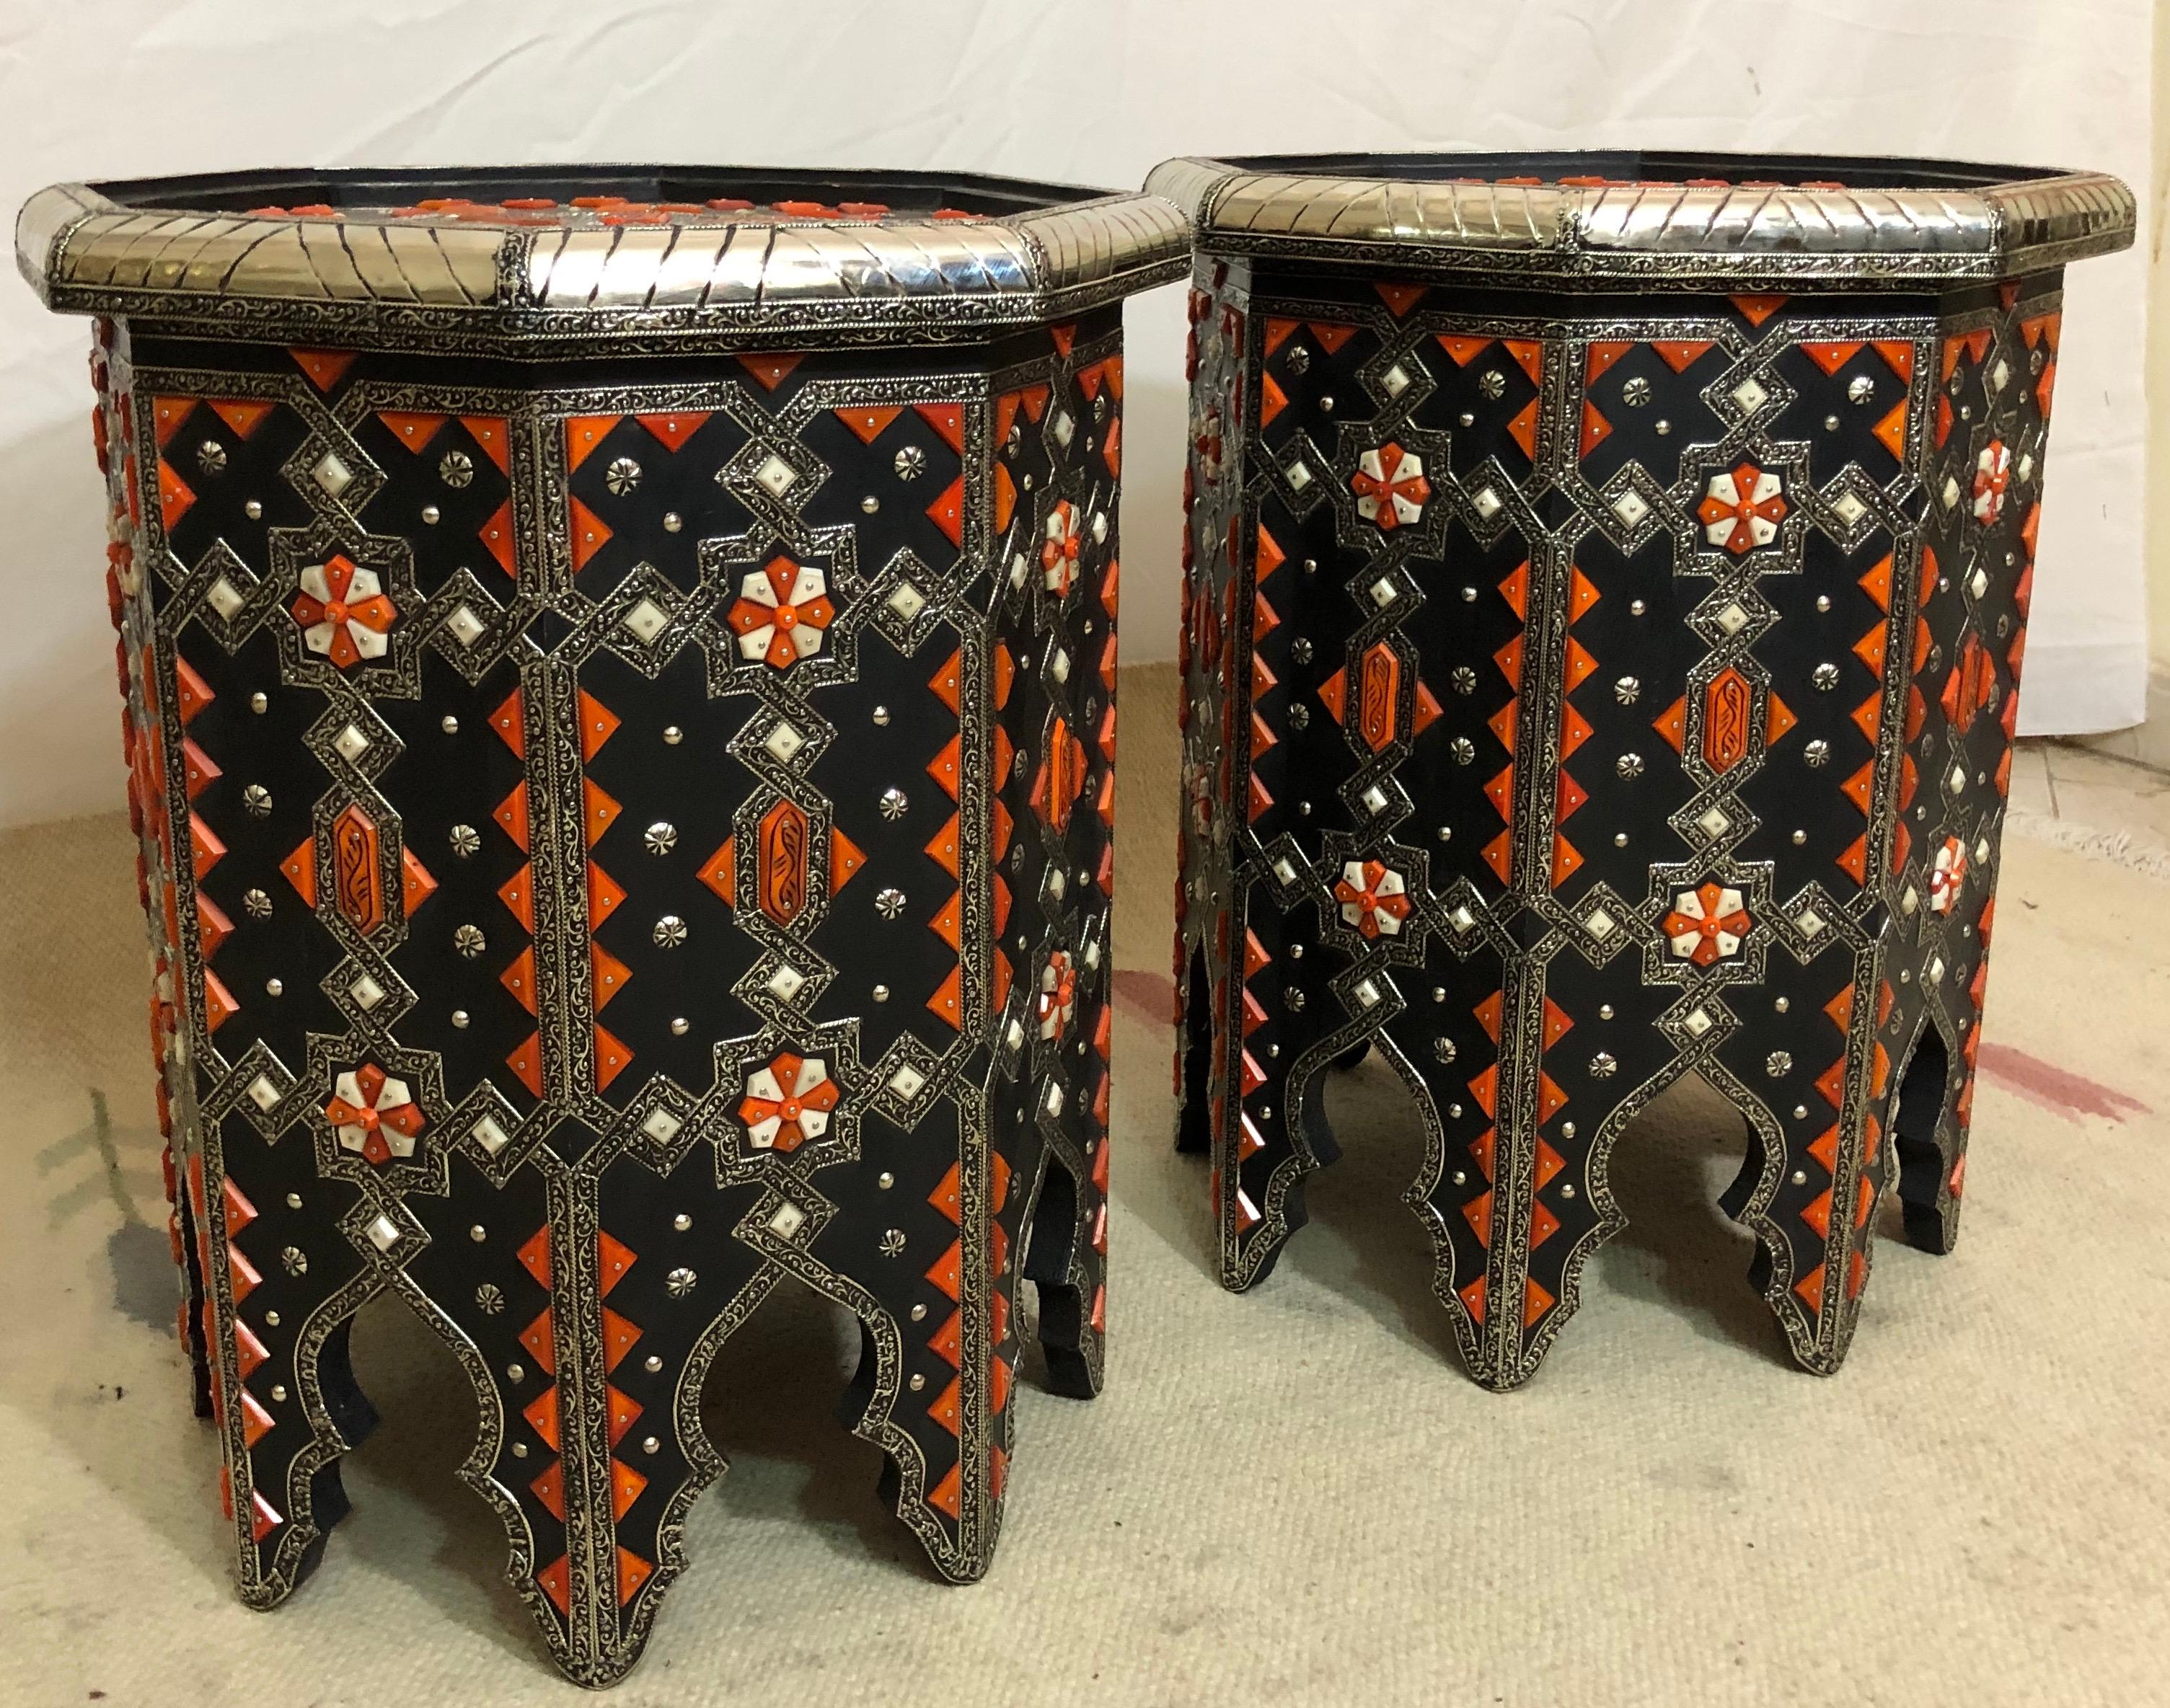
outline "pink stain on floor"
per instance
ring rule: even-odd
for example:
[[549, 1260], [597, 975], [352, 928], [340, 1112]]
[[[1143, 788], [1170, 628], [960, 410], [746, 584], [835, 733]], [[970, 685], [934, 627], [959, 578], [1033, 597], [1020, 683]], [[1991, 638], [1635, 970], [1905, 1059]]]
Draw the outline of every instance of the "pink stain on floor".
[[2092, 1116], [2122, 1123], [2129, 1113], [2152, 1113], [2146, 1105], [2119, 1091], [2012, 1047], [1984, 1042], [1979, 1050], [1978, 1070], [1985, 1077], [2041, 1108], [2070, 1118]]
[[1113, 975], [1114, 996], [1117, 1006], [1134, 1017], [1155, 1024], [1171, 1025], [1173, 1003], [1173, 981], [1167, 975], [1140, 969], [1117, 969]]

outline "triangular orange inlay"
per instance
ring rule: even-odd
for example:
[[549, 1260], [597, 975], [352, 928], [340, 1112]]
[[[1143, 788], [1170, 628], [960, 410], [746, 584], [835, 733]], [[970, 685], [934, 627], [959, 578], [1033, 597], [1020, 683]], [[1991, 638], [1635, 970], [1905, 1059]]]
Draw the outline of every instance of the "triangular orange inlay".
[[778, 354], [768, 353], [742, 353], [737, 357], [740, 363], [767, 390], [773, 391], [804, 358], [803, 353]]
[[356, 359], [357, 352], [333, 350], [292, 349], [289, 354], [320, 392], [329, 392]]
[[705, 413], [639, 414], [635, 418], [643, 427], [674, 453], [681, 450], [686, 443], [709, 419]]

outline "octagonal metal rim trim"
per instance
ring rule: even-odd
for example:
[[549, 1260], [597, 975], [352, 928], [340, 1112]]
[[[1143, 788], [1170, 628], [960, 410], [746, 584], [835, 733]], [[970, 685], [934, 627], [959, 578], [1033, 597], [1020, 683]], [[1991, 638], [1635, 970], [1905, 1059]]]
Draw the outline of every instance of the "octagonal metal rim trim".
[[1082, 192], [1088, 199], [977, 220], [776, 220], [589, 229], [505, 227], [417, 220], [390, 223], [310, 217], [128, 208], [83, 183], [41, 189], [21, 209], [15, 233], [19, 270], [51, 310], [126, 317], [168, 330], [226, 338], [329, 341], [370, 347], [557, 357], [590, 349], [677, 350], [808, 343], [956, 342], [1071, 317], [1184, 276], [1190, 262], [1189, 227], [1179, 209], [1152, 194]]
[[[1311, 169], [1293, 158], [1281, 170], [1195, 156], [1168, 160], [1152, 170], [1145, 187], [1184, 209], [1201, 250], [1581, 286], [1679, 286], [1887, 283], [1900, 286], [2006, 279], [2130, 247], [2137, 215], [2130, 188], [2109, 174], [2070, 170], [1999, 179], [1998, 168], [1978, 168], [1989, 181], [1968, 189], [1809, 189], [1791, 186], [1503, 184], [1348, 175]], [[1841, 170], [1855, 163], [1835, 156], [1820, 163]], [[1758, 157], [1740, 155], [1740, 168], [1755, 170]]]

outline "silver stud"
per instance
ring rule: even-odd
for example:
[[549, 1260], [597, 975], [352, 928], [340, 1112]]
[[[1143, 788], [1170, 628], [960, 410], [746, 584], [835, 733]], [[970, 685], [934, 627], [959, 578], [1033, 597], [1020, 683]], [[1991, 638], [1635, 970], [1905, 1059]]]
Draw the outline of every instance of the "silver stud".
[[674, 949], [686, 942], [688, 933], [685, 921], [675, 915], [666, 914], [657, 921], [651, 932], [651, 939], [657, 947], [666, 950]]
[[1847, 394], [1850, 402], [1857, 406], [1864, 406], [1872, 401], [1875, 394], [1875, 383], [1872, 377], [1863, 375], [1856, 377], [1849, 382]]
[[1820, 612], [1829, 612], [1832, 607], [1832, 601], [1828, 595], [1820, 595], [1815, 602], [1817, 610]]
[[213, 476], [222, 473], [226, 467], [227, 458], [223, 445], [215, 440], [206, 440], [200, 446], [197, 454], [197, 463], [204, 473]]
[[494, 1284], [484, 1283], [476, 1289], [475, 1298], [477, 1307], [484, 1316], [496, 1316], [505, 1310], [505, 1300], [501, 1289]]
[[1614, 686], [1615, 698], [1621, 705], [1633, 705], [1638, 700], [1641, 686], [1638, 678], [1631, 675], [1618, 677]]
[[251, 695], [249, 702], [252, 712], [260, 716], [268, 711], [269, 702], [267, 695], [259, 691]]
[[1465, 603], [1474, 603], [1478, 596], [1478, 591], [1475, 587], [1465, 585], [1462, 590], [1462, 596]]
[[644, 1361], [644, 1368], [651, 1374], [660, 1372], [663, 1367], [663, 1360], [659, 1355], [651, 1354]]
[[1652, 387], [1648, 379], [1638, 376], [1628, 379], [1622, 387], [1621, 395], [1622, 403], [1628, 407], [1639, 408], [1647, 406], [1652, 396]]
[[475, 472], [473, 462], [464, 451], [452, 451], [446, 453], [440, 461], [438, 472], [444, 484], [455, 488], [463, 488], [472, 483]]
[[275, 998], [283, 995], [283, 982], [279, 979], [275, 977], [266, 979], [265, 989], [268, 995]]
[[523, 1365], [517, 1362], [512, 1362], [506, 1366], [506, 1376], [511, 1382], [517, 1383], [524, 1380], [526, 1372]]
[[879, 806], [883, 817], [893, 822], [901, 818], [908, 809], [908, 798], [901, 789], [892, 787], [885, 791], [880, 798]]
[[885, 705], [877, 705], [873, 710], [871, 716], [873, 723], [878, 727], [887, 727], [890, 722], [890, 713]]
[[1826, 417], [1824, 424], [1826, 430], [1835, 432], [1839, 430], [1841, 424], [1841, 418], [1835, 414]]
[[629, 494], [638, 488], [642, 478], [642, 471], [638, 462], [629, 456], [621, 456], [611, 462], [605, 472], [605, 483], [612, 495], [623, 497]]
[[689, 1294], [695, 1288], [698, 1278], [695, 1272], [690, 1268], [681, 1266], [674, 1268], [666, 1274], [665, 1284], [667, 1290], [673, 1297], [681, 1298]]
[[1600, 1019], [1610, 1020], [1614, 1017], [1615, 1011], [1613, 1006], [1609, 1003], [1601, 1004], [1598, 1011]]
[[1668, 419], [1661, 419], [1654, 423], [1654, 432], [1660, 436], [1669, 436], [1672, 430], [1672, 425]]
[[303, 1207], [303, 1201], [298, 1192], [290, 1192], [286, 1194], [286, 1202], [288, 1209], [299, 1209]]
[[454, 1009], [450, 1015], [450, 1022], [455, 1029], [466, 1029], [470, 1022], [470, 1017], [468, 1011], [462, 1009]]
[[883, 984], [878, 984], [872, 987], [871, 995], [874, 1001], [878, 1004], [885, 1003], [889, 1000], [890, 993], [889, 986]]
[[924, 471], [927, 454], [918, 446], [906, 446], [897, 451], [893, 461], [893, 467], [899, 479], [909, 481], [916, 478]]
[[891, 1228], [885, 1231], [879, 1243], [879, 1247], [883, 1255], [893, 1257], [901, 1254], [906, 1247], [906, 1238], [901, 1229]]
[[677, 725], [665, 726], [662, 733], [662, 739], [666, 745], [676, 745], [680, 744], [683, 738], [682, 731]]
[[890, 886], [879, 891], [875, 899], [875, 906], [884, 919], [892, 921], [900, 916], [906, 905], [906, 898], [903, 892]]
[[1631, 601], [1630, 607], [1631, 614], [1639, 616], [1646, 612], [1646, 605], [1644, 600], [1638, 598]]
[[511, 1447], [511, 1452], [516, 1458], [524, 1458], [528, 1456], [528, 1449], [524, 1441], [515, 1441]]
[[650, 825], [644, 833], [644, 842], [649, 854], [660, 857], [668, 854], [675, 848], [678, 834], [671, 823], [659, 820]]
[[682, 1232], [689, 1230], [692, 1224], [690, 1214], [681, 1211], [674, 1216], [672, 1224], [675, 1230]]
[[915, 1304], [911, 1309], [910, 1315], [911, 1320], [917, 1321], [923, 1320], [927, 1314], [927, 1307], [922, 1304]]
[[1506, 386], [1503, 372], [1496, 369], [1487, 370], [1480, 377], [1478, 387], [1486, 398], [1495, 401], [1504, 395]]
[[420, 512], [420, 520], [426, 525], [436, 525], [441, 519], [441, 513], [438, 506], [432, 504], [425, 504]]
[[1452, 836], [1451, 826], [1441, 825], [1437, 830], [1437, 840], [1442, 843], [1450, 842]]
[[281, 1254], [281, 1264], [288, 1274], [298, 1277], [306, 1273], [308, 1267], [306, 1254], [297, 1246], [289, 1245], [283, 1248]]
[[1799, 1186], [1806, 1184], [1809, 1177], [1805, 1170], [1797, 1169], [1792, 1172], [1790, 1177], [1793, 1185]]
[[275, 1383], [270, 1390], [270, 1396], [274, 1401], [283, 1401], [287, 1396], [287, 1390], [284, 1384]]
[[1790, 1053], [1782, 1050], [1772, 1051], [1768, 1056], [1765, 1064], [1766, 1074], [1772, 1078], [1782, 1078], [1792, 1071], [1793, 1064]]
[[281, 1325], [281, 1316], [276, 1310], [266, 1311], [265, 1320], [267, 1326], [276, 1328]]
[[[1564, 1199], [1574, 1199], [1577, 1194], [1575, 1187], [1572, 1182], [1562, 1184], [1559, 1189], [1560, 1196]], [[1573, 1136], [1568, 1131], [1567, 1127], [1563, 1125], [1563, 1133], [1567, 1136]]]
[[482, 1225], [472, 1225], [468, 1231], [471, 1241], [478, 1243], [485, 1241], [487, 1237], [487, 1229]]
[[1457, 1186], [1466, 1185], [1467, 1182], [1467, 1175], [1466, 1171], [1456, 1170], [1451, 1177], [1452, 1183]]
[[1472, 763], [1476, 756], [1476, 750], [1473, 742], [1466, 736], [1456, 736], [1451, 745], [1450, 751], [1456, 762], [1461, 765], [1467, 766]]
[[1640, 755], [1632, 752], [1621, 754], [1616, 761], [1616, 771], [1622, 779], [1632, 779], [1640, 776], [1644, 770], [1644, 764]]
[[1433, 1045], [1433, 1053], [1436, 1059], [1442, 1063], [1448, 1063], [1454, 1060], [1457, 1054], [1456, 1047], [1452, 1039], [1444, 1036], [1435, 1038]]
[[1775, 1011], [1783, 1013], [1788, 1011], [1790, 1005], [1788, 997], [1782, 995], [1776, 998], [1773, 1005]]
[[447, 714], [441, 719], [441, 729], [447, 735], [455, 735], [458, 733], [460, 726], [457, 718], [451, 714]]
[[1617, 1072], [1618, 1065], [1617, 1060], [1609, 1052], [1600, 1052], [1591, 1059], [1588, 1070], [1593, 1078], [1610, 1078]]
[[269, 816], [273, 808], [273, 799], [268, 789], [259, 783], [252, 783], [244, 789], [243, 795], [243, 804], [252, 817], [262, 818]]
[[1819, 691], [1831, 691], [1839, 683], [1841, 674], [1839, 668], [1835, 663], [1825, 662], [1816, 665], [1812, 673], [1812, 683]]
[[879, 498], [873, 494], [868, 494], [861, 500], [861, 508], [865, 514], [872, 515], [879, 512], [880, 506]]
[[261, 520], [263, 513], [263, 508], [259, 501], [251, 499], [244, 503], [243, 509], [245, 516], [251, 520]]
[[1812, 768], [1821, 768], [1829, 760], [1830, 748], [1827, 741], [1820, 738], [1809, 741], [1804, 749], [1804, 761]]
[[652, 1434], [644, 1438], [642, 1443], [642, 1448], [644, 1454], [653, 1455], [660, 1450], [660, 1444], [659, 1438]]
[[879, 1188], [885, 1191], [894, 1187], [894, 1175], [886, 1170], [879, 1175], [877, 1183]]
[[451, 829], [449, 835], [450, 845], [454, 854], [461, 859], [470, 858], [480, 851], [482, 845], [480, 836], [474, 828], [464, 824], [456, 824]]
[[684, 1036], [689, 1029], [690, 1022], [684, 1017], [673, 1017], [670, 1024], [673, 1035]]
[[484, 953], [487, 946], [485, 937], [479, 927], [470, 922], [459, 925], [453, 935], [453, 946], [462, 956], [471, 960], [477, 958]]
[[676, 534], [682, 530], [683, 523], [681, 516], [674, 510], [665, 514], [661, 520], [662, 526], [666, 532]]
[[916, 1392], [923, 1390], [926, 1380], [923, 1374], [916, 1373], [909, 1378], [909, 1385], [911, 1390]]

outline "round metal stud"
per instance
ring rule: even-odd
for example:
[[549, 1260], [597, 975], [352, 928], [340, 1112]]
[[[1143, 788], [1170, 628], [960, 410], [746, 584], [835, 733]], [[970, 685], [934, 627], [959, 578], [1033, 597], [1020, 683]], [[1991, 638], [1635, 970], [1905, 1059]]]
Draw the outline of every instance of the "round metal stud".
[[267, 695], [259, 691], [252, 694], [249, 701], [250, 707], [253, 713], [261, 715], [268, 712], [269, 700]]
[[243, 507], [244, 515], [249, 520], [256, 520], [262, 519], [263, 508], [259, 501], [251, 499], [245, 502]]
[[680, 947], [687, 941], [688, 931], [685, 921], [676, 915], [666, 914], [657, 921], [651, 932], [651, 939], [657, 947], [667, 950]]
[[283, 982], [279, 979], [275, 977], [266, 979], [265, 989], [268, 995], [275, 998], [283, 995]]
[[426, 525], [436, 525], [441, 519], [441, 513], [437, 505], [428, 504], [424, 506], [420, 513], [420, 520]]
[[676, 1231], [683, 1232], [689, 1230], [692, 1225], [692, 1219], [688, 1213], [680, 1212], [674, 1216], [672, 1225]]
[[457, 1029], [466, 1029], [470, 1022], [470, 1017], [468, 1011], [462, 1009], [454, 1009], [450, 1015], [451, 1024]]
[[662, 733], [662, 738], [665, 745], [678, 745], [682, 741], [683, 736], [682, 731], [677, 725], [665, 726]]

